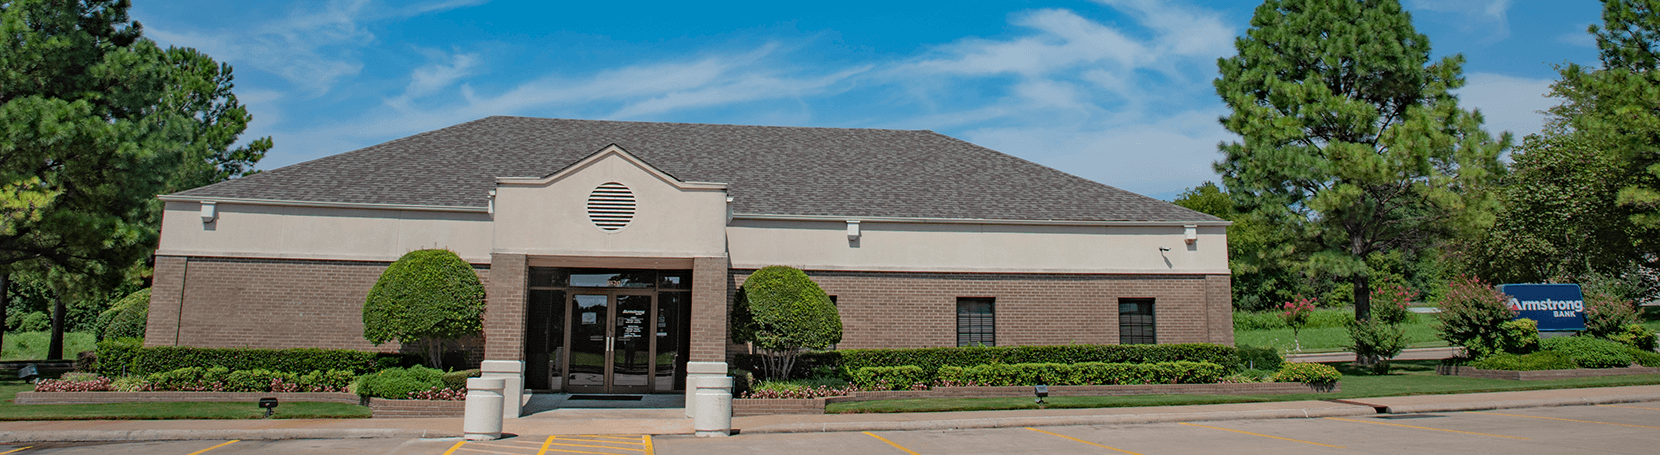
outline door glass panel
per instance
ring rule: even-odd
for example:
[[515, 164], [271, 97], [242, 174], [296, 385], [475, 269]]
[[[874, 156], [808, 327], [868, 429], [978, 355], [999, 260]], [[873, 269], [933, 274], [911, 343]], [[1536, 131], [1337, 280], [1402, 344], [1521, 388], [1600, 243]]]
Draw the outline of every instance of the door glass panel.
[[614, 388], [636, 388], [643, 389], [647, 384], [651, 360], [649, 331], [653, 328], [650, 319], [652, 295], [616, 295], [617, 311], [615, 336], [617, 342], [613, 352], [614, 359], [613, 382]]
[[656, 272], [652, 270], [635, 271], [630, 270], [622, 271], [580, 271], [572, 272], [569, 276], [569, 285], [576, 287], [644, 288], [654, 287], [656, 283]]
[[603, 388], [605, 384], [605, 371], [606, 349], [609, 314], [609, 295], [574, 295], [572, 301], [572, 316], [571, 321], [572, 331], [569, 364], [568, 387], [588, 387]]
[[662, 292], [658, 294], [656, 330], [656, 355], [654, 392], [666, 392], [674, 390], [683, 390], [685, 360], [681, 337], [684, 325], [682, 321], [690, 293], [678, 292]]
[[[563, 318], [555, 318], [555, 314], [562, 314], [565, 303], [563, 291], [541, 290], [531, 290], [529, 294], [526, 339], [526, 387], [533, 389], [551, 389], [552, 376], [556, 376], [555, 346], [562, 344]], [[553, 336], [558, 336], [559, 341], [553, 341]]]

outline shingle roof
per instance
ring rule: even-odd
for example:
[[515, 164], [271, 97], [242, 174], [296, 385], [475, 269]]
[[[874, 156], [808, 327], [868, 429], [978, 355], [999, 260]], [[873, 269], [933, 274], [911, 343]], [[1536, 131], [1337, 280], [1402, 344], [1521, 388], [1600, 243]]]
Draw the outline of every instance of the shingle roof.
[[613, 144], [683, 181], [728, 183], [735, 213], [752, 214], [1019, 220], [1122, 221], [1214, 221], [1218, 218], [1092, 181], [930, 131], [752, 126], [490, 117], [183, 192], [178, 196], [471, 207], [484, 207], [496, 177], [543, 177]]

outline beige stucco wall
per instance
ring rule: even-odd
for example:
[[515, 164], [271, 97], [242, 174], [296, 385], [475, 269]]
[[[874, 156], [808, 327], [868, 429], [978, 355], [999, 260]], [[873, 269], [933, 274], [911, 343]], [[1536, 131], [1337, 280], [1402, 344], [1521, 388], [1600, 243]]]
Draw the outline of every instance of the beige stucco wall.
[[[846, 222], [757, 220], [737, 219], [727, 228], [732, 268], [757, 268], [769, 265], [786, 265], [815, 270], [971, 272], [1132, 273], [1161, 273], [1228, 274], [1225, 226], [1199, 226], [1197, 242], [1186, 245], [1183, 226], [1050, 226], [942, 223], [861, 222], [859, 240], [848, 240]], [[1162, 245], [1171, 251], [1159, 251]]]
[[200, 216], [201, 203], [170, 201], [165, 204], [160, 243], [157, 254], [179, 256], [241, 257], [393, 261], [409, 251], [425, 248], [448, 248], [471, 263], [489, 263], [493, 232], [489, 214], [424, 211], [236, 204], [221, 202], [217, 204], [218, 218], [212, 223], [203, 223]]
[[[495, 252], [537, 255], [635, 257], [720, 257], [725, 255], [724, 227], [726, 214], [725, 191], [712, 186], [679, 184], [647, 169], [618, 153], [607, 153], [549, 178], [533, 182], [503, 182], [498, 184], [496, 200]], [[609, 182], [620, 182], [634, 193], [637, 205], [635, 217], [627, 227], [616, 231], [606, 231], [596, 226], [587, 215], [587, 199], [596, 187]]]

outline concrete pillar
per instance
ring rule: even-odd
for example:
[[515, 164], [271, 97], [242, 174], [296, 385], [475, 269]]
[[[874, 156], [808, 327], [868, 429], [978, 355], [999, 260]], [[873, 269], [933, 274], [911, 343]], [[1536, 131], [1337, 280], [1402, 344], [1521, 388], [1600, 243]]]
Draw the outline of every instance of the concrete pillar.
[[[686, 407], [685, 413], [686, 417], [695, 417], [695, 410], [699, 403], [696, 399], [697, 381], [704, 378], [716, 378], [727, 377], [728, 368], [726, 362], [711, 362], [689, 361], [687, 364], [686, 397], [685, 401]], [[732, 388], [729, 384], [728, 389]]]
[[484, 360], [481, 365], [481, 378], [501, 379], [505, 382], [501, 393], [503, 399], [502, 418], [519, 418], [525, 401], [524, 386], [524, 372], [525, 365], [524, 361], [504, 360]]
[[494, 378], [469, 378], [467, 382], [468, 391], [465, 403], [464, 426], [464, 436], [466, 440], [492, 440], [501, 438], [503, 419], [503, 404], [504, 398], [501, 392], [505, 384], [504, 379]]
[[695, 397], [697, 413], [693, 416], [694, 436], [699, 437], [721, 437], [730, 436], [731, 432], [733, 378], [724, 376], [718, 377], [703, 377], [694, 382], [696, 392]]

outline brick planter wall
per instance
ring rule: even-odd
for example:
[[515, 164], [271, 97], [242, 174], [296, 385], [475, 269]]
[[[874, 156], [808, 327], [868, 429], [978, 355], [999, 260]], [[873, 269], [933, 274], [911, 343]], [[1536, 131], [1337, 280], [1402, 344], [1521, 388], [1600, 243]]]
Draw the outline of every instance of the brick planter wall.
[[[733, 399], [733, 416], [743, 416], [786, 414], [823, 414], [825, 405], [833, 403], [918, 398], [976, 398], [1035, 397], [1031, 386], [1008, 387], [941, 387], [920, 391], [877, 391], [857, 392], [849, 396], [808, 399]], [[1220, 395], [1243, 395], [1341, 392], [1340, 382], [1326, 386], [1314, 386], [1298, 383], [1231, 383], [1227, 384], [1164, 384], [1140, 385], [1049, 386], [1049, 397], [1076, 396], [1120, 396], [1158, 394]]]
[[1660, 368], [1639, 367], [1619, 368], [1525, 371], [1491, 370], [1479, 369], [1467, 366], [1449, 366], [1443, 365], [1437, 367], [1437, 374], [1488, 379], [1517, 380], [1545, 380], [1626, 375], [1641, 374], [1655, 374], [1660, 373]]
[[326, 402], [356, 404], [362, 404], [360, 396], [350, 393], [305, 392], [297, 393], [244, 392], [18, 392], [14, 401], [17, 405], [48, 404], [92, 404], [146, 402], [243, 402], [256, 403], [260, 398], [275, 397], [281, 402]]
[[465, 400], [452, 401], [438, 400], [395, 400], [375, 398], [371, 398], [369, 404], [373, 418], [420, 418], [443, 417], [463, 417], [465, 409]]

